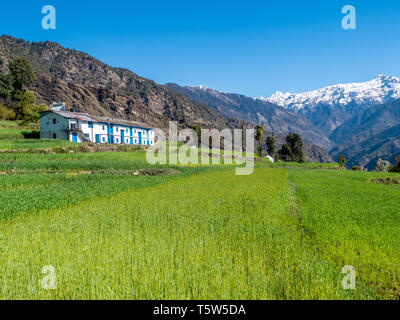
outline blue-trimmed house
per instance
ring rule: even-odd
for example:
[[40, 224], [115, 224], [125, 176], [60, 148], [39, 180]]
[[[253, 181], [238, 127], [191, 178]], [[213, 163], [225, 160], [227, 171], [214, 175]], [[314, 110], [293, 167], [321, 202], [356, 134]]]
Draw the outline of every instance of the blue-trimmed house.
[[152, 145], [155, 143], [154, 136], [154, 129], [144, 124], [132, 121], [107, 118], [107, 117], [94, 116], [83, 113], [72, 112], [53, 109], [40, 113], [40, 135], [41, 139], [58, 139], [69, 140], [73, 142], [92, 142], [102, 144], [120, 144], [143, 145]]

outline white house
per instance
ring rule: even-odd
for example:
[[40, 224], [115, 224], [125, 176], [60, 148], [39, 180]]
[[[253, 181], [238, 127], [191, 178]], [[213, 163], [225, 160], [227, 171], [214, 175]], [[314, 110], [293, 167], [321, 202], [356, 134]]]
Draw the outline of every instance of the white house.
[[41, 139], [58, 139], [69, 140], [73, 142], [85, 142], [89, 141], [97, 143], [107, 144], [123, 144], [146, 145], [154, 145], [154, 130], [147, 125], [131, 121], [113, 119], [105, 117], [93, 116], [83, 113], [69, 112], [55, 109], [40, 113], [40, 135]]

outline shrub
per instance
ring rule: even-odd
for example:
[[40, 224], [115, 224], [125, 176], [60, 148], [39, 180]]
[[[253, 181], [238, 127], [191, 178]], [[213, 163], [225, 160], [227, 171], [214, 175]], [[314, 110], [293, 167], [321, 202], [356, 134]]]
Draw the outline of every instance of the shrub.
[[12, 110], [7, 108], [2, 104], [0, 102], [0, 119], [5, 120], [15, 120], [16, 116], [15, 112]]
[[396, 164], [395, 165], [390, 167], [389, 171], [392, 172], [400, 172], [400, 155], [396, 157], [395, 162]]
[[346, 168], [346, 161], [347, 163], [345, 155], [339, 155], [338, 162], [341, 168]]
[[388, 172], [391, 168], [392, 167], [390, 162], [386, 160], [381, 160], [383, 159], [379, 158], [376, 164], [376, 166], [374, 170], [376, 172]]
[[30, 131], [23, 131], [22, 134], [23, 135], [25, 139], [40, 139], [40, 131], [38, 130], [34, 130]]
[[353, 166], [352, 169], [354, 171], [363, 171], [362, 167], [360, 166]]

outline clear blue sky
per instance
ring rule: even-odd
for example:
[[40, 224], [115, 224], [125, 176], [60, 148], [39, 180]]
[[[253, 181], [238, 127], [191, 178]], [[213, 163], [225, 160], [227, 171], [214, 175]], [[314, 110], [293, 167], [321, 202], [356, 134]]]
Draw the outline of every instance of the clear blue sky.
[[[373, 1], [369, 0], [283, 0], [243, 1], [226, 0], [178, 1], [174, 0], [152, 1], [137, 0], [89, 1], [30, 0], [26, 1], [3, 1], [1, 5], [0, 34], [6, 34], [32, 41], [48, 40], [58, 42], [64, 46], [84, 51], [113, 66], [124, 67], [159, 83], [175, 82], [181, 85], [203, 85], [224, 91], [241, 93], [250, 96], [269, 96], [276, 90], [298, 92], [314, 89], [341, 82], [352, 82], [369, 80], [379, 73], [400, 76], [400, 0]], [[41, 28], [41, 7], [47, 4], [54, 5], [57, 11], [57, 30], [47, 32]], [[341, 8], [348, 3], [356, 7], [357, 13], [357, 30], [343, 30], [341, 26]]]

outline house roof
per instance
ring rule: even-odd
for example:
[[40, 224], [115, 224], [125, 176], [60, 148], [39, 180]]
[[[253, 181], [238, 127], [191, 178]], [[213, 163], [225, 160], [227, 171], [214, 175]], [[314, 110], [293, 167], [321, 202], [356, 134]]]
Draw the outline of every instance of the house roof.
[[143, 123], [128, 120], [118, 119], [108, 118], [110, 117], [95, 116], [89, 115], [85, 113], [70, 112], [66, 111], [54, 110], [49, 110], [42, 113], [48, 113], [50, 112], [55, 113], [65, 118], [72, 119], [76, 119], [82, 121], [94, 122], [103, 123], [108, 123], [121, 125], [126, 126], [138, 127], [146, 129], [151, 129], [151, 127]]

